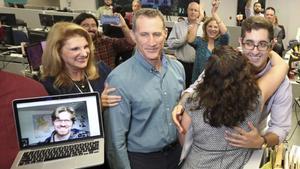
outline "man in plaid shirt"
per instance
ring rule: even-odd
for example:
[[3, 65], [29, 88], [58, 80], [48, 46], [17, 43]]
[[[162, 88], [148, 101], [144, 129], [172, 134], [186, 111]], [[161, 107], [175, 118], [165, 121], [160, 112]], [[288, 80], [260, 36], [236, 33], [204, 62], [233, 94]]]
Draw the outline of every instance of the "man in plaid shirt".
[[135, 45], [135, 43], [132, 39], [130, 33], [131, 30], [128, 27], [123, 17], [119, 14], [114, 14], [119, 16], [120, 20], [120, 24], [114, 26], [117, 26], [121, 28], [123, 32], [125, 37], [123, 38], [111, 38], [104, 35], [98, 31], [98, 22], [96, 18], [96, 17], [91, 14], [85, 13], [81, 13], [75, 18], [73, 22], [77, 24], [82, 26], [85, 30], [86, 29], [91, 36], [93, 40], [95, 48], [94, 54], [96, 59], [96, 61], [102, 61], [113, 69], [116, 65], [115, 64], [116, 55], [117, 56], [123, 52], [132, 51]]

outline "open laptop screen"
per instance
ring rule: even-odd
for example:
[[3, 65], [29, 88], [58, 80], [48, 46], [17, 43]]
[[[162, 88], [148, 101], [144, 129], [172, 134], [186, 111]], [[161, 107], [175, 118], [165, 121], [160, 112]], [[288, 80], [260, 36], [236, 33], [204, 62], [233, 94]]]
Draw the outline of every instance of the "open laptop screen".
[[[94, 137], [103, 137], [103, 127], [101, 121], [102, 117], [101, 116], [99, 102], [98, 93], [85, 93], [83, 94], [62, 95], [56, 96], [52, 96], [15, 100], [13, 103], [15, 114], [18, 135], [20, 147], [21, 149], [36, 146], [61, 142], [55, 135], [60, 135], [62, 136], [69, 131], [71, 133], [66, 141], [72, 141], [80, 139], [84, 139]], [[60, 114], [69, 114], [63, 111], [72, 112], [74, 119], [69, 116], [60, 116]], [[57, 114], [54, 115], [55, 110]]]

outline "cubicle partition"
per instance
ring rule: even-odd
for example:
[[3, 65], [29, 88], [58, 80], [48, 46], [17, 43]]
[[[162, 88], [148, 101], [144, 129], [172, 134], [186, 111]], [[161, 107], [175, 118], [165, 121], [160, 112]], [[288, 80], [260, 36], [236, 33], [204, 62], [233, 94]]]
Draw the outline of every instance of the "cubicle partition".
[[16, 8], [0, 7], [1, 14], [2, 13], [13, 13], [15, 14], [17, 19], [21, 19], [22, 20], [26, 23], [28, 28], [42, 28], [41, 24], [40, 26], [39, 14], [57, 15], [68, 16], [76, 17], [79, 13], [64, 12], [60, 12], [52, 10], [40, 10], [36, 9]]

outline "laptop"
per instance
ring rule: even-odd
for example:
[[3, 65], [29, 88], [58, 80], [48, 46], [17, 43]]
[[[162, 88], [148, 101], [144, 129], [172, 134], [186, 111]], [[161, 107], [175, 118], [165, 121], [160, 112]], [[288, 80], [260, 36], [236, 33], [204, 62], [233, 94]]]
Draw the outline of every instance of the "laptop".
[[25, 46], [25, 51], [28, 61], [30, 67], [32, 71], [39, 71], [42, 59], [43, 51], [43, 47], [42, 42], [37, 42], [35, 43], [29, 44]]
[[[99, 97], [98, 93], [77, 93], [76, 94], [49, 96], [32, 98], [18, 99], [13, 101], [14, 114], [20, 150], [15, 159], [11, 169], [54, 169], [82, 168], [104, 164], [104, 137], [102, 117], [102, 112], [99, 103]], [[69, 123], [72, 129], [71, 130], [72, 134], [67, 140], [61, 141], [57, 141], [56, 137], [60, 130], [53, 128], [56, 123], [64, 124]], [[75, 119], [67, 120], [61, 116], [57, 117], [60, 113], [65, 111], [57, 111], [62, 109], [67, 110], [71, 110], [76, 113], [74, 115]], [[56, 109], [55, 120], [51, 116], [55, 111]]]

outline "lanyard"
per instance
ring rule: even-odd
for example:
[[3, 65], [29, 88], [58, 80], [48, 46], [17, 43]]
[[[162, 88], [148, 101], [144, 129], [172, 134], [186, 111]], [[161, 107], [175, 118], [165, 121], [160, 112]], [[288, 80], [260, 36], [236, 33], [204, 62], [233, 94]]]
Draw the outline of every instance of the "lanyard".
[[[94, 92], [94, 91], [87, 77], [86, 78], [86, 74], [84, 74], [84, 77], [87, 82], [89, 89], [90, 92]], [[84, 93], [80, 88], [74, 81], [73, 83], [77, 89], [80, 93]]]

